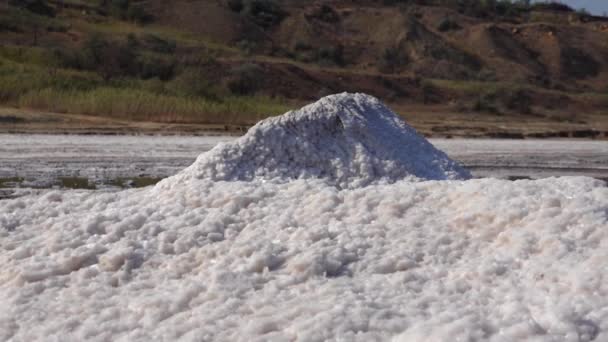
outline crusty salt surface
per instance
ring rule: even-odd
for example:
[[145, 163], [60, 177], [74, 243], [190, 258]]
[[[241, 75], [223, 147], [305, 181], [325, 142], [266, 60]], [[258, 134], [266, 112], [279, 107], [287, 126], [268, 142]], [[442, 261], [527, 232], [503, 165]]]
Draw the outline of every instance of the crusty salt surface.
[[425, 180], [468, 179], [471, 175], [464, 169], [431, 144], [376, 98], [365, 94], [352, 94], [344, 93], [325, 97], [312, 104], [280, 116], [261, 121], [244, 136], [233, 142], [221, 144], [208, 153], [202, 154], [194, 164], [184, 172], [184, 177], [208, 178], [214, 180], [235, 180], [270, 179], [282, 181], [306, 178], [320, 178], [332, 184], [342, 187], [357, 187], [373, 183], [390, 182], [407, 178]]
[[[211, 157], [202, 157], [190, 170], [166, 180], [153, 188], [112, 193], [88, 191], [53, 191], [0, 202], [0, 341], [402, 341], [406, 342], [469, 341], [608, 341], [608, 189], [605, 183], [589, 178], [568, 177], [516, 182], [491, 179], [411, 182], [408, 176], [391, 184], [378, 184], [367, 174], [342, 172], [335, 178], [303, 175], [283, 167], [243, 166], [244, 158], [222, 157], [226, 146], [211, 153], [217, 165], [232, 165], [229, 177], [207, 174]], [[356, 141], [355, 123], [343, 134]], [[365, 141], [377, 140], [363, 127]], [[404, 163], [402, 176], [415, 172]], [[384, 148], [379, 143], [370, 144], [375, 152]], [[383, 152], [397, 160], [400, 152]], [[422, 167], [416, 177], [430, 175]], [[367, 104], [368, 97], [354, 96]]]

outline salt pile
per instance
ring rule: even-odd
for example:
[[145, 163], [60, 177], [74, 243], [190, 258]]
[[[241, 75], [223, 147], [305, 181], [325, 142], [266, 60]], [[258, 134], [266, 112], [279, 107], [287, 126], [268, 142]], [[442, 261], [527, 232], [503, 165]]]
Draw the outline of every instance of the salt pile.
[[345, 93], [326, 97], [297, 111], [289, 112], [279, 117], [262, 121], [236, 142], [221, 144], [208, 153], [202, 154], [194, 164], [184, 172], [184, 177], [207, 178], [215, 180], [238, 180], [269, 179], [283, 181], [301, 178], [321, 178], [333, 184], [343, 187], [360, 187], [371, 183], [390, 182], [407, 178], [440, 180], [470, 178], [470, 174], [427, 141], [376, 98], [363, 94], [349, 94]]
[[[512, 182], [492, 179], [455, 180], [469, 175], [444, 155], [425, 144], [420, 137], [391, 115], [375, 99], [361, 95], [338, 95], [300, 111], [307, 119], [297, 119], [297, 112], [265, 122], [234, 144], [221, 146], [199, 158], [193, 166], [153, 188], [115, 193], [80, 191], [53, 191], [0, 202], [0, 340], [123, 341], [175, 340], [192, 341], [607, 341], [608, 335], [608, 189], [603, 182], [584, 177]], [[324, 155], [316, 170], [312, 150]], [[277, 144], [296, 139], [293, 147]], [[323, 136], [315, 137], [313, 130], [323, 131]], [[344, 104], [338, 109], [331, 99]], [[399, 146], [411, 142], [418, 147]], [[314, 112], [322, 107], [326, 114]]]

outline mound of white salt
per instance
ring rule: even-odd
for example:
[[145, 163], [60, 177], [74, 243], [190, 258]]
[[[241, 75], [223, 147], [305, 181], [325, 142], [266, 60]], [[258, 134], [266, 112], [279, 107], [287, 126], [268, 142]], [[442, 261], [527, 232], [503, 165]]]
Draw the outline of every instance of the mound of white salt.
[[369, 95], [344, 93], [325, 97], [315, 103], [277, 117], [267, 119], [254, 126], [245, 136], [233, 142], [220, 145], [202, 156], [181, 176], [217, 180], [232, 180], [273, 179], [283, 180], [320, 178], [340, 187], [358, 187], [372, 183], [391, 182], [405, 178], [427, 180], [470, 179], [470, 174], [442, 152], [438, 150], [377, 99]]
[[415, 342], [468, 341], [608, 341], [608, 187], [587, 177], [514, 182], [489, 179], [462, 181], [401, 182], [343, 190], [316, 180], [229, 182], [195, 180], [161, 191], [144, 190], [114, 193], [84, 192], [55, 192], [0, 202], [0, 341], [392, 341]]
[[0, 341], [392, 341], [415, 342], [458, 341], [608, 341], [608, 189], [605, 183], [588, 178], [564, 178], [513, 182], [491, 179], [415, 182], [408, 179], [465, 179], [469, 174], [431, 146], [371, 96], [346, 94], [326, 98], [313, 105], [258, 125], [236, 143], [224, 145], [201, 157], [192, 167], [154, 188], [111, 193], [88, 191], [53, 191], [0, 202]]

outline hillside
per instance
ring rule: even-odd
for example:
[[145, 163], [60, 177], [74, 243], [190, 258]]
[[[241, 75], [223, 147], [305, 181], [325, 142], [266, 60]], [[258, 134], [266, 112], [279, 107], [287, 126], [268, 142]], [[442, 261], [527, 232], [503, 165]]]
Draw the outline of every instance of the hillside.
[[[562, 5], [480, 1], [410, 0], [350, 0], [314, 1], [292, 0], [191, 0], [161, 1], [11, 0], [0, 3], [0, 99], [5, 107], [101, 116], [127, 120], [173, 123], [236, 124], [248, 125], [269, 114], [277, 114], [293, 106], [337, 91], [364, 92], [380, 97], [428, 134], [475, 135], [488, 129], [496, 133], [573, 135], [572, 131], [602, 136], [608, 129], [608, 19], [574, 11]], [[468, 129], [472, 122], [500, 122], [501, 129], [484, 127]], [[532, 124], [546, 127], [525, 131]]]

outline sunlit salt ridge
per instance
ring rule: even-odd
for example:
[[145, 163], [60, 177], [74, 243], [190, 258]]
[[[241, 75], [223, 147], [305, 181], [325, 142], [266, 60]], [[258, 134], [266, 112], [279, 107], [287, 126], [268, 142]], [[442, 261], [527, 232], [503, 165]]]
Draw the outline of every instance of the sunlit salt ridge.
[[215, 180], [251, 180], [255, 178], [279, 180], [288, 180], [302, 178], [320, 178], [330, 183], [343, 187], [356, 187], [372, 183], [389, 182], [407, 178], [429, 180], [462, 179], [471, 178], [469, 173], [432, 145], [377, 99], [368, 95], [343, 93], [326, 97], [301, 109], [262, 121], [251, 129], [246, 135], [234, 142], [221, 144], [208, 153], [202, 154], [194, 164], [183, 173], [183, 177], [208, 178]]
[[[88, 191], [52, 191], [0, 202], [0, 340], [19, 341], [384, 341], [608, 341], [608, 189], [605, 183], [590, 178], [572, 177], [513, 182], [492, 179], [442, 180], [452, 178], [464, 178], [468, 175], [394, 117], [373, 97], [341, 95], [260, 125], [233, 145], [223, 145], [200, 157], [192, 167], [153, 188], [112, 193]], [[292, 150], [274, 145], [292, 140], [309, 144]], [[325, 155], [317, 170], [307, 148]], [[337, 109], [334, 99], [347, 100], [347, 104]], [[292, 168], [280, 164], [292, 157]], [[385, 174], [382, 164], [395, 167]], [[318, 138], [306, 124], [320, 131]], [[247, 161], [259, 154], [260, 161]], [[349, 150], [348, 143], [361, 147]]]

